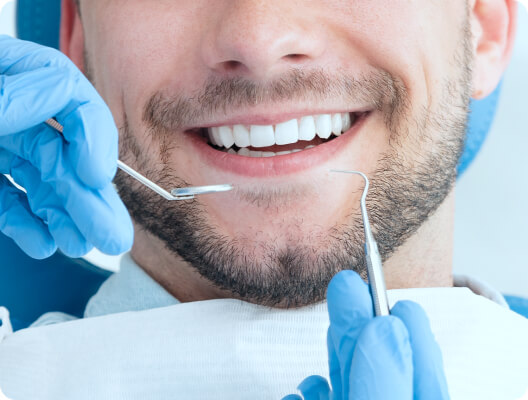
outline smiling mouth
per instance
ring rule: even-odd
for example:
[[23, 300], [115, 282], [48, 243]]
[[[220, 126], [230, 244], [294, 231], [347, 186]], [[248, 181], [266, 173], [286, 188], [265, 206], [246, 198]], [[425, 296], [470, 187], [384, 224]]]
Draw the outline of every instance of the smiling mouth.
[[310, 115], [273, 125], [231, 125], [202, 128], [193, 130], [205, 138], [210, 146], [217, 151], [234, 155], [256, 158], [281, 156], [301, 152], [331, 141], [344, 134], [366, 117], [369, 112], [352, 112], [348, 113], [341, 113]]

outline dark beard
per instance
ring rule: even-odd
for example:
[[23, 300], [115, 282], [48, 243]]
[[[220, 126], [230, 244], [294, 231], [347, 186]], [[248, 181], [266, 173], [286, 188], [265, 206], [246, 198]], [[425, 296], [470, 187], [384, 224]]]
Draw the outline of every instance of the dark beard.
[[[325, 232], [285, 248], [276, 247], [271, 238], [268, 242], [258, 242], [251, 239], [223, 236], [208, 220], [208, 210], [198, 199], [191, 202], [168, 202], [146, 188], [131, 182], [130, 178], [119, 172], [115, 181], [121, 196], [136, 223], [161, 240], [171, 252], [180, 257], [218, 288], [231, 292], [233, 297], [268, 306], [297, 307], [324, 300], [328, 283], [337, 272], [346, 269], [354, 270], [366, 279], [366, 268], [363, 249], [363, 228], [360, 214], [350, 215], [347, 220]], [[390, 99], [380, 111], [384, 112], [386, 124], [391, 136], [392, 151], [384, 156], [375, 172], [370, 176], [371, 186], [367, 202], [371, 223], [384, 261], [414, 233], [440, 205], [450, 191], [456, 178], [456, 167], [463, 148], [471, 86], [469, 34], [467, 30], [456, 58], [460, 76], [445, 83], [441, 104], [436, 110], [424, 109], [415, 119], [410, 116], [408, 95], [395, 78], [390, 78], [392, 95], [388, 96], [386, 87], [377, 88], [384, 99]], [[145, 109], [145, 118], [155, 131], [172, 130], [195, 109], [183, 101], [165, 101], [158, 95], [152, 98]], [[142, 160], [141, 150], [127, 124], [121, 129], [121, 151], [125, 159], [134, 155], [141, 171], [164, 187], [187, 186], [164, 162], [161, 170], [152, 167], [153, 160]], [[256, 100], [261, 92], [256, 88], [252, 91], [248, 90], [249, 83], [233, 82], [229, 85], [224, 82], [211, 84], [215, 90], [205, 90], [223, 99], [247, 99], [248, 104]], [[413, 168], [401, 155], [406, 151], [398, 146], [399, 139], [411, 135], [422, 144], [420, 163], [413, 160]], [[166, 159], [163, 152], [171, 148], [160, 132], [160, 160]], [[202, 108], [212, 111], [226, 105], [219, 104], [213, 99]], [[298, 90], [292, 87], [266, 91], [280, 97], [280, 93]], [[322, 85], [328, 87], [330, 80], [320, 80]], [[318, 87], [317, 81], [302, 87]], [[266, 255], [257, 259], [253, 253]], [[167, 118], [171, 113], [178, 118]]]

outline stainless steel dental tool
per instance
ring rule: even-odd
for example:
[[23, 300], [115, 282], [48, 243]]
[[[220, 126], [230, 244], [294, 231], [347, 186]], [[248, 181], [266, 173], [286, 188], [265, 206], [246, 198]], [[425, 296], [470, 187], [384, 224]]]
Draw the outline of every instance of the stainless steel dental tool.
[[[229, 191], [233, 189], [233, 185], [226, 184], [206, 186], [188, 187], [172, 189], [170, 193], [136, 171], [118, 159], [117, 163], [118, 167], [138, 181], [158, 194], [168, 200], [188, 200], [192, 199], [196, 196], [199, 195], [223, 192]], [[63, 126], [54, 119], [50, 119], [44, 122], [46, 124], [57, 131], [62, 135], [63, 133]]]
[[329, 172], [352, 174], [359, 175], [364, 179], [365, 183], [360, 203], [363, 222], [364, 227], [365, 241], [364, 245], [368, 279], [374, 306], [375, 316], [386, 316], [390, 314], [383, 271], [382, 266], [381, 257], [379, 253], [377, 244], [373, 236], [366, 207], [366, 198], [369, 187], [369, 181], [366, 175], [361, 172], [356, 171], [338, 170], [332, 170]]

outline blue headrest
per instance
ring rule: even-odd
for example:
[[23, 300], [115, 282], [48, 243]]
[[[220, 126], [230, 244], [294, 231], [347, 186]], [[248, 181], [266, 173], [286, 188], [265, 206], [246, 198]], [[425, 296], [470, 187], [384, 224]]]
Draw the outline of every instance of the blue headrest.
[[[52, 47], [58, 48], [59, 42], [60, 0], [18, 0], [17, 13], [17, 25], [18, 37], [25, 40], [29, 40]], [[500, 84], [495, 91], [485, 99], [477, 101], [472, 100], [470, 106], [471, 112], [469, 119], [464, 153], [461, 158], [458, 168], [459, 176], [463, 173], [475, 157], [482, 145], [488, 133], [494, 117], [501, 88]]]
[[465, 148], [458, 165], [458, 177], [464, 172], [471, 163], [479, 151], [484, 141], [488, 134], [495, 115], [502, 86], [502, 81], [493, 92], [485, 98], [481, 100], [471, 100], [470, 105], [470, 111], [465, 142]]
[[17, 36], [21, 39], [32, 41], [40, 44], [58, 49], [59, 45], [60, 14], [61, 8], [61, 0], [17, 0], [17, 7], [16, 16]]

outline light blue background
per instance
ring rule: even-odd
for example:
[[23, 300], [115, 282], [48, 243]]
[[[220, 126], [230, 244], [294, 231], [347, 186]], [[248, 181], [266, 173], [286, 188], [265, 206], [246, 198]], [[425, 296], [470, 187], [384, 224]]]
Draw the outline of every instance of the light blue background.
[[0, 0], [0, 33], [7, 34], [14, 36], [15, 31], [14, 24], [14, 16], [15, 2], [7, 0]]
[[[496, 118], [489, 136], [480, 153], [459, 182], [457, 188], [457, 207], [455, 229], [455, 249], [454, 266], [455, 272], [472, 274], [483, 279], [504, 293], [528, 297], [528, 204], [528, 87], [528, 14], [525, 8], [521, 6], [519, 12], [517, 40], [512, 60], [504, 79], [503, 90]], [[0, 33], [14, 34], [14, 1], [0, 0]], [[112, 269], [116, 267], [116, 258], [101, 257], [98, 253], [93, 253], [89, 256], [90, 260]]]
[[525, 7], [519, 6], [519, 13], [517, 38], [511, 63], [504, 78], [503, 89], [497, 114], [489, 136], [475, 160], [457, 184], [457, 209], [455, 225], [455, 254], [454, 261], [455, 271], [476, 275], [487, 281], [503, 292], [528, 297], [528, 96], [528, 14]]

